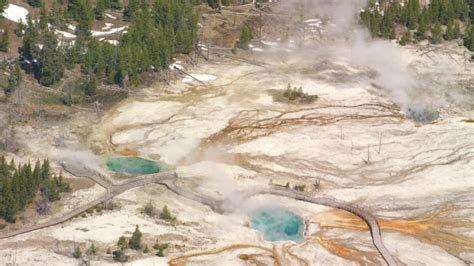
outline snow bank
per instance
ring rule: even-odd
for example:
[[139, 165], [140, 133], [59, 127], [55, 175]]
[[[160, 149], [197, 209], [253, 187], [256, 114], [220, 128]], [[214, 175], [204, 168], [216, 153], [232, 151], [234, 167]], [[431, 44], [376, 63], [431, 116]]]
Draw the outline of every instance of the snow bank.
[[105, 26], [101, 28], [103, 29], [101, 30], [108, 30], [112, 28], [113, 24], [111, 23], [105, 23]]
[[128, 27], [126, 26], [121, 27], [112, 29], [111, 29], [108, 31], [91, 31], [93, 37], [94, 36], [101, 36], [108, 35], [116, 33], [123, 31]]
[[181, 61], [177, 61], [173, 63], [174, 64], [169, 65], [169, 68], [172, 70], [176, 68], [177, 69], [184, 70], [184, 68], [181, 64], [183, 63]]
[[196, 80], [203, 81], [211, 81], [216, 79], [217, 77], [213, 75], [207, 74], [190, 74], [190, 76], [186, 76], [182, 81], [184, 83], [188, 83], [192, 82]]
[[13, 4], [9, 4], [2, 14], [4, 18], [5, 18], [11, 21], [18, 23], [22, 20], [25, 24], [27, 21], [28, 10], [22, 7]]
[[106, 13], [104, 13], [104, 17], [105, 16], [112, 19], [116, 19], [118, 18], [110, 14]]
[[67, 28], [75, 32], [76, 30], [76, 26], [69, 24], [68, 23]]
[[76, 35], [75, 35], [71, 33], [59, 30], [55, 30], [55, 33], [62, 36], [62, 37], [70, 39], [76, 38]]
[[119, 41], [115, 40], [107, 40], [105, 41], [113, 45], [118, 45], [119, 43]]
[[251, 49], [252, 51], [259, 52], [264, 52], [264, 49], [257, 47], [255, 47]]

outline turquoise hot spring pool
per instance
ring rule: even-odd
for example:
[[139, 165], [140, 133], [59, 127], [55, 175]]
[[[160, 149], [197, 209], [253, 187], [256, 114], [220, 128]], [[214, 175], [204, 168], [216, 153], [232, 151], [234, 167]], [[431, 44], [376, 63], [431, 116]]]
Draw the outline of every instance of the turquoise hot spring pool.
[[303, 233], [304, 235], [304, 222], [302, 218], [289, 210], [284, 208], [266, 208], [258, 210], [251, 215], [250, 224], [252, 228], [261, 232], [265, 241], [291, 241], [300, 242], [304, 240]]

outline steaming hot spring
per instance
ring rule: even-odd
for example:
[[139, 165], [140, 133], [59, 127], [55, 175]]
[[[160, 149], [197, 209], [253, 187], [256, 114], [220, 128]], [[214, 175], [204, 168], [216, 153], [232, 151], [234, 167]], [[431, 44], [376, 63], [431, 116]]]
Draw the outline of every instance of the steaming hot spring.
[[287, 209], [283, 208], [270, 207], [268, 208], [263, 208], [256, 211], [252, 214], [250, 224], [252, 228], [261, 232], [264, 240], [269, 241], [288, 241], [301, 242], [303, 241], [304, 225], [303, 219]]
[[107, 168], [112, 171], [117, 173], [135, 175], [143, 175], [157, 173], [161, 171], [163, 167], [154, 161], [135, 156], [133, 157], [109, 157], [106, 162]]

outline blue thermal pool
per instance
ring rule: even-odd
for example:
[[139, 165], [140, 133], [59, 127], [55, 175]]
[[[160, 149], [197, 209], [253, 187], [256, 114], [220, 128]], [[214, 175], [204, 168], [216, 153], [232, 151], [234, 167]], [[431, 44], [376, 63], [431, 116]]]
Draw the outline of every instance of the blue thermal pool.
[[303, 219], [287, 209], [281, 208], [265, 208], [257, 211], [252, 214], [250, 221], [251, 228], [258, 230], [263, 234], [263, 238], [268, 241], [284, 241], [289, 240], [297, 242], [303, 241], [304, 227], [304, 223]]

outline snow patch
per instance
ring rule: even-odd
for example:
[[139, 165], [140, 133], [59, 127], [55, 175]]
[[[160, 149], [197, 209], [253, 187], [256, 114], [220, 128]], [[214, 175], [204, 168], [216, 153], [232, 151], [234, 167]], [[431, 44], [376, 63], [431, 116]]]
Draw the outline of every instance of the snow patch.
[[76, 26], [69, 24], [68, 23], [67, 28], [75, 32], [76, 30]]
[[62, 37], [71, 39], [76, 38], [76, 35], [75, 35], [71, 33], [59, 30], [55, 30], [55, 33], [61, 35]]
[[105, 26], [101, 28], [103, 29], [101, 30], [108, 30], [112, 28], [113, 24], [111, 23], [105, 23]]
[[183, 70], [184, 70], [184, 67], [180, 64], [183, 62], [179, 61], [177, 61], [175, 62], [168, 67], [172, 70], [176, 69]]
[[93, 37], [94, 36], [101, 36], [108, 35], [116, 33], [123, 31], [128, 27], [126, 26], [121, 27], [112, 29], [111, 29], [107, 31], [91, 31]]
[[20, 6], [15, 5], [13, 4], [9, 4], [2, 14], [4, 18], [17, 23], [23, 22], [26, 23], [27, 21], [28, 10]]
[[104, 17], [105, 16], [112, 19], [116, 19], [118, 18], [110, 14], [106, 13], [104, 13]]

